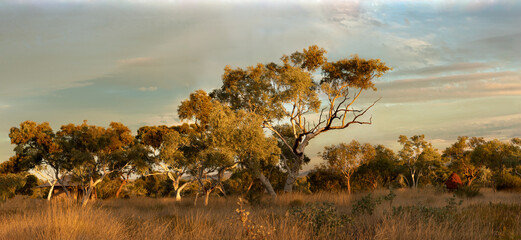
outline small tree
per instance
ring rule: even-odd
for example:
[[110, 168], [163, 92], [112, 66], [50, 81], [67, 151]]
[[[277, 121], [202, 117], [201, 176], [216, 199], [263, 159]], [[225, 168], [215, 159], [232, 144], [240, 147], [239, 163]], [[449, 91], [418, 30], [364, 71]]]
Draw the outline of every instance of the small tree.
[[364, 163], [358, 168], [355, 174], [355, 178], [361, 182], [365, 182], [365, 184], [369, 185], [369, 188], [374, 190], [378, 188], [378, 185], [389, 186], [392, 180], [396, 178], [398, 174], [397, 164], [397, 160], [394, 152], [390, 149], [382, 145], [377, 145], [375, 148], [375, 157]]
[[70, 162], [64, 157], [61, 145], [54, 132], [47, 122], [39, 124], [31, 121], [25, 121], [20, 124], [20, 128], [11, 127], [9, 136], [11, 139], [11, 143], [17, 145], [14, 149], [16, 155], [10, 158], [9, 162], [4, 167], [8, 167], [13, 171], [33, 170], [42, 177], [43, 177], [50, 186], [49, 192], [46, 200], [50, 200], [56, 183], [60, 183], [68, 196], [70, 196], [68, 189], [64, 186], [63, 177], [71, 167]]
[[475, 165], [485, 167], [491, 170], [496, 175], [492, 179], [496, 186], [496, 179], [501, 178], [506, 174], [515, 174], [519, 176], [518, 167], [520, 166], [521, 158], [521, 142], [518, 138], [514, 138], [508, 144], [495, 139], [489, 141], [476, 147], [472, 153], [471, 158], [471, 162]]
[[188, 174], [193, 159], [185, 156], [183, 150], [187, 150], [188, 139], [189, 135], [194, 131], [190, 126], [187, 125], [183, 126], [174, 127], [160, 126], [147, 126], [139, 128], [137, 137], [141, 143], [150, 149], [153, 154], [153, 161], [150, 168], [152, 172], [147, 172], [143, 173], [144, 176], [148, 176], [156, 174], [165, 174], [172, 182], [172, 184], [175, 194], [176, 201], [180, 201], [182, 191], [193, 181], [182, 182], [182, 178]]
[[122, 181], [118, 188], [115, 195], [116, 198], [119, 198], [124, 186], [129, 183], [130, 177], [134, 174], [140, 174], [147, 171], [152, 163], [153, 159], [150, 149], [145, 146], [137, 141], [135, 141], [132, 145], [118, 150], [112, 153], [112, 157], [116, 160], [113, 162], [117, 165], [113, 168], [120, 169], [112, 174], [118, 177]]
[[436, 149], [432, 148], [432, 145], [428, 142], [424, 140], [424, 134], [412, 136], [409, 140], [405, 135], [400, 135], [398, 141], [403, 147], [398, 154], [399, 158], [403, 165], [407, 168], [408, 172], [411, 182], [408, 183], [409, 186], [413, 188], [417, 188], [419, 184], [420, 178], [429, 174], [437, 167], [441, 166], [441, 158], [440, 154], [438, 154]]
[[345, 179], [349, 194], [351, 194], [351, 178], [360, 165], [374, 158], [375, 154], [375, 149], [369, 144], [360, 144], [358, 141], [354, 140], [348, 144], [342, 143], [337, 145], [327, 146], [324, 148], [324, 152], [322, 154], [322, 158], [327, 161], [328, 167], [342, 173]]
[[475, 179], [479, 176], [480, 167], [476, 165], [471, 161], [471, 157], [472, 153], [476, 147], [485, 143], [485, 140], [482, 138], [474, 137], [470, 138], [466, 136], [460, 136], [456, 142], [450, 146], [445, 149], [443, 153], [443, 157], [449, 159], [451, 168], [455, 169], [462, 173], [466, 180], [466, 185], [470, 186]]
[[119, 152], [129, 147], [133, 143], [134, 139], [129, 129], [121, 123], [112, 122], [109, 128], [105, 128], [87, 124], [87, 120], [80, 125], [69, 124], [62, 126], [60, 131], [57, 134], [63, 150], [62, 154], [64, 158], [70, 161], [71, 171], [77, 179], [81, 180], [84, 187], [84, 195], [82, 201], [83, 207], [87, 204], [97, 184], [103, 181], [108, 174], [120, 171], [131, 164], [128, 158], [123, 158], [119, 157]]

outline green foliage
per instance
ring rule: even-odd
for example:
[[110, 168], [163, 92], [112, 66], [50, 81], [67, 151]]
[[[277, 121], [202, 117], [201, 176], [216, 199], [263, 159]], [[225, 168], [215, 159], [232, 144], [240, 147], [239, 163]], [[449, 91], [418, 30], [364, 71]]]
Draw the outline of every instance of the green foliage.
[[[172, 182], [169, 178], [164, 175], [150, 175], [152, 176], [142, 177], [130, 182], [125, 186], [125, 190], [122, 195], [133, 196], [145, 196], [157, 198], [162, 197], [168, 197], [173, 195], [173, 187]], [[110, 189], [111, 194], [115, 194], [116, 189], [114, 184]]]
[[[369, 89], [376, 90], [372, 81], [391, 69], [378, 59], [365, 60], [357, 56], [332, 62], [327, 61], [325, 50], [314, 45], [300, 52], [298, 51], [288, 56], [284, 55], [281, 59], [282, 63], [259, 64], [245, 68], [234, 68], [227, 66], [222, 77], [223, 83], [220, 89], [214, 91], [209, 95], [228, 106], [234, 111], [242, 110], [257, 114], [262, 118], [261, 126], [271, 130], [280, 141], [280, 147], [285, 148], [282, 152], [284, 159], [282, 163], [289, 172], [284, 191], [291, 191], [299, 172], [308, 159], [304, 156], [304, 151], [310, 140], [322, 133], [335, 129], [343, 129], [352, 124], [370, 124], [370, 121], [364, 121], [359, 119], [371, 106], [363, 110], [356, 110], [352, 109], [353, 104], [363, 91]], [[318, 113], [323, 102], [327, 103], [318, 123], [312, 123], [306, 117], [307, 113], [313, 112]], [[321, 70], [323, 77], [318, 81], [314, 80], [316, 70]], [[280, 127], [279, 122], [287, 122], [289, 127]], [[325, 94], [327, 99], [320, 99], [320, 93]]]
[[237, 171], [234, 171], [230, 177], [223, 182], [223, 185], [227, 192], [227, 194], [242, 194], [249, 190], [248, 189], [249, 185], [253, 182], [254, 178], [251, 174], [251, 173], [245, 170], [241, 170]]
[[521, 178], [517, 176], [511, 174], [507, 172], [505, 172], [501, 174], [497, 174], [494, 178], [495, 186], [497, 190], [516, 190], [520, 191], [521, 189]]
[[245, 195], [245, 199], [251, 204], [254, 205], [258, 205], [261, 203], [262, 199], [262, 197], [264, 194], [265, 189], [261, 182], [257, 179], [255, 179], [252, 183], [251, 187], [250, 187], [249, 191], [247, 191]]
[[351, 193], [351, 177], [355, 172], [362, 164], [374, 159], [376, 153], [374, 147], [367, 143], [365, 144], [360, 144], [358, 141], [354, 140], [348, 144], [344, 143], [337, 144], [339, 145], [326, 146], [323, 153], [321, 154], [323, 159], [327, 161], [327, 167], [342, 174], [345, 179], [347, 187], [349, 193]]
[[338, 172], [331, 169], [323, 168], [317, 168], [308, 173], [307, 178], [310, 185], [310, 191], [313, 192], [325, 191], [332, 192], [338, 192], [346, 188], [345, 181], [342, 175]]
[[97, 197], [101, 199], [106, 199], [115, 197], [116, 193], [122, 182], [121, 179], [108, 179], [108, 176], [104, 181], [97, 185], [96, 188]]
[[289, 211], [290, 215], [310, 226], [315, 234], [318, 234], [321, 229], [326, 228], [335, 228], [340, 227], [352, 222], [352, 219], [346, 215], [340, 214], [337, 209], [333, 203], [325, 202], [321, 202], [319, 203], [308, 203], [302, 206], [298, 206], [292, 207]]
[[427, 222], [432, 219], [438, 222], [451, 221], [457, 216], [458, 212], [458, 207], [462, 205], [463, 200], [457, 201], [455, 194], [453, 197], [446, 199], [447, 205], [443, 207], [429, 207], [422, 205], [410, 206], [402, 207], [404, 206], [392, 207], [392, 216], [402, 216], [407, 213], [412, 219], [412, 221], [422, 221]]
[[474, 137], [470, 138], [466, 136], [459, 136], [457, 141], [453, 144], [445, 149], [442, 156], [445, 160], [446, 158], [449, 162], [449, 167], [454, 171], [465, 177], [467, 185], [471, 185], [474, 180], [478, 178], [480, 173], [480, 169], [483, 164], [475, 161], [471, 161], [471, 156], [475, 148], [485, 143], [485, 140], [482, 138]]
[[379, 205], [384, 201], [390, 202], [388, 203], [392, 206], [392, 202], [396, 196], [396, 195], [391, 189], [388, 195], [381, 196], [376, 198], [372, 196], [372, 192], [363, 197], [359, 200], [356, 201], [352, 208], [352, 214], [356, 216], [364, 215], [365, 214], [369, 215], [373, 215], [375, 208]]
[[447, 172], [441, 158], [441, 155], [432, 147], [431, 143], [427, 142], [424, 135], [414, 135], [408, 139], [406, 135], [400, 135], [398, 142], [403, 146], [398, 154], [400, 162], [403, 166], [403, 173], [406, 177], [405, 180], [407, 180], [410, 187], [417, 188], [420, 184], [421, 177], [427, 177], [428, 180], [440, 183], [442, 179], [446, 179], [447, 176], [445, 176]]
[[400, 171], [396, 157], [395, 153], [390, 149], [382, 145], [377, 145], [375, 148], [375, 157], [364, 163], [357, 169], [353, 176], [355, 184], [359, 186], [360, 189], [367, 189], [374, 190], [380, 186], [385, 187], [389, 187], [394, 179], [398, 177]]
[[5, 201], [10, 198], [14, 197], [16, 192], [21, 189], [23, 188], [26, 183], [26, 179], [23, 175], [10, 173], [8, 174], [4, 174], [0, 175], [0, 201]]
[[308, 180], [308, 176], [298, 177], [297, 179], [294, 186], [294, 190], [301, 193], [307, 194], [311, 194], [311, 189], [310, 191], [311, 185], [311, 184]]
[[134, 181], [130, 182], [126, 185], [126, 188], [129, 190], [125, 192], [124, 191], [122, 195], [123, 197], [140, 196], [149, 196], [149, 193], [147, 189], [147, 184], [144, 179], [145, 178], [139, 178]]
[[14, 156], [10, 157], [10, 159], [1, 163], [0, 164], [0, 174], [17, 173], [23, 172], [27, 170], [27, 167], [23, 165], [27, 162], [26, 161], [23, 156], [17, 154]]
[[25, 182], [24, 186], [18, 189], [17, 188], [16, 194], [26, 195], [29, 196], [33, 195], [34, 190], [33, 188], [37, 186], [38, 186], [38, 178], [35, 176], [31, 174], [27, 174], [25, 177]]

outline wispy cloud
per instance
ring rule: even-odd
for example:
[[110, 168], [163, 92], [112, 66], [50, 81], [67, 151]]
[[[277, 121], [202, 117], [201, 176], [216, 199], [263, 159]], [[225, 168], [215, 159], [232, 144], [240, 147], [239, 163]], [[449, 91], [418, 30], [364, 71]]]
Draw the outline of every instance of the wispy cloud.
[[459, 63], [454, 63], [442, 65], [430, 66], [420, 68], [412, 69], [399, 70], [389, 73], [390, 76], [395, 77], [415, 76], [419, 75], [423, 76], [442, 75], [465, 72], [473, 72], [477, 71], [488, 70], [498, 65], [496, 63], [486, 62], [461, 62]]
[[438, 77], [430, 77], [405, 79], [388, 82], [381, 82], [376, 84], [378, 91], [378, 95], [382, 96], [386, 102], [419, 101], [439, 100], [450, 99], [479, 97], [502, 96], [515, 96], [521, 94], [521, 72], [511, 71], [504, 71], [500, 72], [484, 72], [461, 74]]
[[156, 91], [157, 89], [157, 87], [155, 86], [152, 86], [148, 87], [140, 87], [139, 90], [142, 91]]
[[154, 58], [146, 57], [138, 57], [134, 58], [131, 58], [118, 60], [118, 64], [125, 66], [130, 66], [143, 65], [147, 65], [153, 63], [155, 59]]

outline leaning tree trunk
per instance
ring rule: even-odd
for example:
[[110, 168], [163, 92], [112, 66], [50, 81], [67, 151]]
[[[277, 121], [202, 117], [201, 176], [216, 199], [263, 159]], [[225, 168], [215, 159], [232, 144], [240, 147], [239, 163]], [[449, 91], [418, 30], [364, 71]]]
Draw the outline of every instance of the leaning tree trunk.
[[60, 183], [66, 194], [67, 198], [71, 198], [70, 193], [66, 186], [65, 186], [63, 181], [62, 180], [58, 180], [59, 184]]
[[82, 201], [82, 207], [85, 207], [87, 204], [90, 198], [90, 196], [92, 193], [93, 187], [89, 186], [88, 190], [87, 191], [84, 195]]
[[50, 189], [48, 193], [47, 200], [50, 201], [51, 199], [55, 184], [51, 184], [51, 185]]
[[207, 191], [205, 193], [205, 198], [204, 205], [207, 206], [208, 206], [209, 199], [210, 193], [211, 195], [211, 190]]
[[300, 169], [304, 159], [304, 154], [302, 153], [296, 158], [294, 159], [296, 160], [289, 170], [287, 178], [284, 187], [284, 192], [289, 193], [293, 192], [293, 187], [298, 177]]
[[349, 177], [348, 175], [347, 180], [348, 194], [351, 195], [351, 190], [350, 179], [350, 175]]
[[85, 207], [87, 204], [89, 200], [93, 190], [94, 190], [97, 184], [101, 182], [103, 178], [97, 179], [99, 180], [93, 181], [91, 178], [87, 192], [85, 193], [83, 198], [82, 201], [82, 207]]
[[183, 189], [187, 186], [188, 186], [189, 182], [187, 182], [185, 183], [179, 187], [176, 187], [179, 185], [174, 184], [175, 198], [176, 201], [181, 201], [181, 193]]
[[277, 195], [274, 190], [269, 180], [269, 179], [266, 178], [262, 172], [259, 172], [258, 174], [258, 178], [265, 187], [266, 189], [273, 199], [276, 199]]
[[467, 186], [471, 186], [472, 183], [474, 179], [474, 177], [467, 177]]
[[122, 182], [118, 189], [116, 193], [116, 196], [114, 197], [119, 198], [121, 191], [122, 193], [123, 186], [127, 184], [129, 180], [127, 179], [126, 179], [123, 181]]

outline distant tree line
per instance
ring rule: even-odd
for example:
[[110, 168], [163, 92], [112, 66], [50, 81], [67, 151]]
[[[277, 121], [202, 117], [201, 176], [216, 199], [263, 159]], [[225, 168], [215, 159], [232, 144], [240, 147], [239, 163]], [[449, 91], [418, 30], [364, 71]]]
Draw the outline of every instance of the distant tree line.
[[423, 135], [416, 135], [409, 138], [403, 135], [397, 140], [403, 147], [396, 153], [382, 145], [361, 144], [354, 140], [348, 144], [344, 143], [325, 147], [322, 156], [325, 162], [317, 167], [308, 174], [306, 178], [310, 185], [309, 192], [350, 190], [352, 181], [356, 190], [373, 190], [379, 187], [387, 187], [399, 188], [404, 187], [417, 188], [423, 186], [430, 185], [442, 187], [452, 173], [456, 173], [463, 178], [463, 185], [478, 187], [491, 187], [497, 190], [521, 190], [521, 139], [513, 138], [508, 142], [504, 142], [494, 139], [487, 141], [481, 137], [475, 137], [459, 136], [457, 141], [441, 152], [433, 148]]
[[354, 124], [372, 124], [371, 117], [364, 116], [377, 101], [363, 107], [355, 102], [365, 90], [376, 90], [373, 80], [391, 69], [378, 59], [365, 60], [355, 55], [350, 58], [331, 62], [325, 57], [326, 51], [316, 46], [311, 46], [304, 51], [282, 56], [281, 63], [258, 64], [244, 69], [225, 67], [222, 86], [208, 94], [202, 90], [194, 91], [177, 109], [178, 117], [186, 122], [173, 126], [142, 126], [134, 136], [127, 126], [113, 121], [107, 128], [86, 123], [64, 125], [55, 132], [48, 123], [22, 122], [19, 127], [12, 127], [9, 135], [16, 155], [0, 165], [1, 178], [6, 178], [5, 199], [25, 187], [30, 171], [51, 186], [45, 197], [50, 200], [55, 186], [61, 186], [69, 198], [70, 194], [63, 182], [67, 175], [81, 184], [82, 192], [81, 204], [86, 205], [93, 194], [102, 198], [128, 196], [172, 196], [179, 200], [185, 194], [194, 194], [196, 203], [201, 196], [206, 206], [211, 195], [246, 194], [253, 201], [266, 192], [275, 198], [279, 192], [304, 191], [331, 191], [369, 189], [406, 186], [415, 188], [430, 184], [441, 184], [452, 171], [462, 174], [469, 185], [477, 181], [500, 189], [504, 186], [515, 186], [519, 180], [520, 139], [514, 138], [511, 143], [462, 137], [441, 155], [420, 135], [409, 138], [400, 135], [398, 142], [404, 147], [397, 153], [381, 145], [360, 144], [356, 141], [325, 147], [321, 155], [325, 162], [302, 178], [300, 171], [311, 159], [303, 153], [316, 136], [330, 131], [344, 129]]

